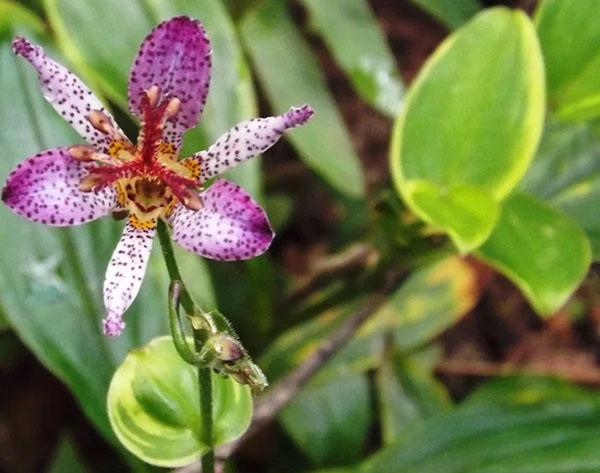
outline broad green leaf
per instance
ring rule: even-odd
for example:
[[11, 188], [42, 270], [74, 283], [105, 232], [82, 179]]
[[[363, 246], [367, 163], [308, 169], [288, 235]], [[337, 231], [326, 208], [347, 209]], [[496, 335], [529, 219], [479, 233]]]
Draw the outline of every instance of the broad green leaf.
[[590, 473], [600, 470], [599, 440], [600, 428], [600, 398], [595, 392], [583, 390], [558, 381], [533, 378], [503, 379], [489, 383], [457, 409], [417, 426], [393, 444], [376, 454], [358, 469], [362, 473], [397, 471], [416, 473], [503, 473], [507, 472], [530, 473]]
[[44, 31], [44, 26], [42, 22], [36, 15], [26, 8], [12, 1], [4, 0], [0, 0], [0, 40], [5, 41], [12, 39], [14, 28], [18, 26], [36, 34], [40, 34]]
[[494, 201], [498, 202], [514, 188], [527, 169], [535, 151], [542, 129], [544, 109], [544, 75], [541, 55], [533, 26], [524, 12], [494, 7], [480, 14], [444, 41], [427, 63], [410, 89], [403, 112], [396, 124], [391, 149], [391, 167], [396, 186], [409, 205], [422, 219], [448, 232], [461, 251], [470, 251], [484, 242], [494, 225]]
[[310, 383], [279, 416], [284, 427], [296, 443], [317, 466], [350, 464], [359, 460], [365, 445], [371, 420], [369, 385], [367, 378], [361, 374], [349, 374], [324, 384]]
[[597, 79], [600, 73], [600, 25], [597, 20], [600, 13], [600, 4], [595, 0], [543, 0], [536, 14], [536, 23], [545, 62], [550, 103], [559, 118], [578, 120], [587, 119], [600, 115], [600, 85]]
[[[473, 307], [479, 297], [475, 271], [467, 262], [453, 255], [416, 271], [392, 294], [388, 300], [363, 326], [355, 337], [326, 367], [320, 377], [330, 378], [349, 371], [360, 371], [375, 367], [380, 363], [386, 334], [391, 333], [398, 348], [403, 352], [408, 353], [425, 344], [448, 328]], [[269, 378], [273, 380], [291, 370], [314, 351], [322, 340], [336, 329], [361, 304], [361, 300], [333, 309], [310, 321], [295, 327], [284, 333], [269, 346], [260, 361], [260, 366], [264, 368]]]
[[261, 85], [271, 103], [278, 112], [283, 112], [293, 105], [308, 103], [317, 111], [311, 122], [289, 134], [289, 140], [298, 150], [304, 162], [339, 192], [350, 197], [361, 197], [364, 192], [364, 179], [359, 159], [352, 147], [350, 138], [334, 101], [326, 87], [324, 78], [319, 66], [309, 47], [299, 32], [286, 9], [286, 3], [279, 0], [267, 0], [251, 11], [247, 12], [240, 25], [241, 36], [257, 71]]
[[426, 344], [449, 328], [471, 310], [479, 299], [479, 290], [476, 270], [464, 259], [454, 256], [449, 256], [413, 272], [404, 284], [392, 294], [385, 305], [381, 307], [374, 317], [365, 324], [360, 334], [368, 337], [379, 332], [390, 332], [394, 334], [396, 344], [400, 351], [408, 353]]
[[[198, 127], [185, 135], [183, 151], [185, 155], [206, 147], [238, 122], [252, 117], [256, 112], [254, 92], [249, 71], [244, 59], [233, 25], [222, 3], [217, 1], [155, 0], [133, 0], [124, 3], [118, 0], [104, 0], [100, 2], [84, 2], [77, 0], [44, 0], [49, 19], [56, 33], [62, 50], [82, 77], [99, 88], [125, 111], [127, 110], [127, 81], [131, 64], [142, 40], [158, 22], [173, 16], [184, 14], [200, 19], [206, 28], [213, 47], [213, 77], [206, 107]], [[260, 162], [256, 159], [244, 164], [230, 173], [231, 177], [246, 187], [253, 195], [260, 196]]]
[[322, 36], [332, 54], [349, 78], [358, 94], [369, 103], [383, 113], [393, 117], [400, 109], [404, 87], [392, 54], [386, 42], [386, 38], [366, 0], [329, 0], [325, 2], [318, 0], [302, 0], [309, 12], [312, 25], [318, 34]]
[[487, 239], [497, 220], [499, 209], [499, 205], [493, 197], [476, 185], [466, 184], [460, 184], [445, 188], [441, 188], [426, 180], [416, 179], [405, 183], [405, 198], [407, 202], [422, 219], [431, 223], [435, 226], [446, 230], [460, 251], [467, 252]]
[[578, 286], [587, 272], [591, 259], [590, 243], [584, 233], [574, 221], [535, 198], [521, 193], [515, 193], [504, 201], [500, 219], [488, 241], [479, 249], [478, 256], [499, 270], [512, 280], [522, 291], [537, 312], [542, 315], [550, 315], [561, 306]]
[[[201, 439], [201, 428], [203, 424], [198, 403], [199, 395], [198, 376], [196, 368], [186, 363], [176, 352], [171, 336], [156, 338], [146, 345], [130, 352], [113, 376], [108, 393], [107, 408], [111, 424], [117, 436], [125, 447], [141, 459], [153, 465], [171, 467], [181, 466], [191, 463], [208, 449]], [[252, 416], [252, 398], [249, 387], [239, 384], [228, 377], [223, 377], [212, 373], [213, 421], [213, 437], [215, 446], [229, 442], [240, 436], [249, 426]]]
[[[141, 345], [157, 335], [167, 333], [166, 315], [167, 277], [158, 252], [153, 255], [141, 292], [126, 314], [127, 328], [118, 339], [108, 339], [101, 334], [102, 305], [101, 298], [104, 272], [118, 239], [123, 225], [108, 218], [72, 229], [54, 229], [31, 223], [15, 215], [4, 206], [0, 206], [0, 242], [4, 250], [0, 256], [0, 304], [6, 317], [19, 336], [45, 366], [67, 385], [77, 399], [83, 411], [109, 441], [117, 443], [109, 424], [105, 407], [105, 397], [112, 374], [130, 348]], [[0, 163], [0, 181], [4, 182], [10, 170], [26, 157], [46, 148], [82, 142], [44, 100], [38, 86], [36, 73], [25, 62], [12, 54], [10, 44], [3, 38], [0, 49], [0, 119], [4, 125], [0, 129], [0, 143], [4, 156]], [[188, 284], [207, 279], [197, 267]], [[14, 33], [33, 35], [29, 30], [15, 28]], [[190, 288], [194, 292], [200, 292], [199, 288]], [[43, 42], [44, 38], [32, 36]]]
[[591, 243], [594, 260], [600, 259], [600, 213], [597, 205], [600, 200], [600, 141], [591, 126], [584, 124], [569, 124], [550, 122], [546, 128], [536, 157], [521, 184], [520, 188], [540, 198], [559, 209], [572, 218], [584, 229]]
[[478, 0], [411, 0], [444, 24], [451, 29], [455, 29], [461, 26], [465, 23], [483, 7]]
[[404, 433], [425, 419], [446, 412], [450, 406], [450, 400], [442, 385], [434, 377], [431, 369], [416, 357], [407, 357], [403, 355], [387, 358], [378, 369], [375, 376], [378, 398], [379, 415], [383, 441], [385, 445], [392, 443]]
[[65, 473], [74, 472], [87, 473], [89, 470], [84, 465], [71, 439], [64, 434], [59, 441], [50, 466], [47, 471], [47, 473]]

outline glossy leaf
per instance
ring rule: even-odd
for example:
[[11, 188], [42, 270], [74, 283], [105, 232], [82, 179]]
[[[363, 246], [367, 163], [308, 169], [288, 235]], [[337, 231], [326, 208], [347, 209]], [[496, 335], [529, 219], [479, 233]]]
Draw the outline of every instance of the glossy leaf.
[[[157, 335], [167, 333], [166, 313], [167, 275], [159, 254], [154, 254], [139, 296], [126, 315], [127, 328], [119, 339], [108, 339], [100, 333], [103, 308], [101, 302], [103, 276], [123, 225], [108, 218], [73, 229], [55, 229], [31, 223], [16, 216], [4, 206], [0, 206], [0, 242], [4, 249], [0, 256], [0, 284], [3, 289], [0, 298], [2, 311], [19, 336], [48, 369], [64, 382], [74, 394], [84, 412], [107, 439], [117, 444], [106, 415], [105, 397], [112, 374], [130, 348], [141, 345]], [[77, 143], [80, 139], [43, 99], [35, 75], [31, 68], [12, 54], [8, 38], [1, 38], [0, 55], [0, 119], [4, 125], [0, 129], [0, 143], [4, 156], [0, 163], [0, 181], [4, 182], [10, 170], [27, 156], [49, 147]], [[201, 264], [192, 269], [195, 277], [189, 280], [191, 285], [206, 279]], [[190, 288], [194, 293], [205, 293], [205, 300], [210, 301], [210, 286]], [[29, 29], [15, 27], [13, 34], [33, 35]], [[44, 37], [32, 36], [43, 42]]]
[[[202, 420], [198, 404], [199, 394], [197, 369], [182, 360], [175, 348], [171, 336], [156, 338], [143, 347], [130, 352], [113, 376], [107, 396], [107, 407], [111, 425], [122, 444], [139, 458], [153, 465], [171, 467], [186, 465], [192, 462], [208, 449], [201, 439]], [[248, 387], [213, 373], [212, 378], [213, 414], [213, 437], [216, 446], [229, 442], [240, 436], [249, 426], [252, 415], [252, 397]]]
[[[221, 2], [192, 2], [184, 0], [134, 0], [124, 3], [118, 0], [105, 0], [101, 2], [82, 2], [78, 0], [44, 0], [49, 19], [58, 37], [60, 47], [79, 73], [91, 84], [96, 86], [126, 111], [127, 107], [127, 83], [130, 67], [141, 42], [155, 24], [170, 17], [183, 14], [200, 19], [207, 29], [213, 49], [213, 72], [207, 104], [199, 126], [185, 135], [183, 150], [185, 155], [205, 148], [234, 125], [255, 115], [255, 97], [250, 75], [242, 54], [232, 22]], [[257, 197], [260, 193], [260, 162], [254, 159], [228, 174]]]
[[523, 12], [494, 7], [478, 15], [466, 25], [446, 39], [429, 60], [410, 89], [404, 112], [398, 120], [395, 128], [391, 150], [391, 166], [396, 186], [413, 211], [426, 221], [448, 232], [461, 251], [470, 251], [485, 241], [495, 222], [496, 204], [514, 188], [525, 172], [534, 154], [542, 130], [544, 107], [544, 79], [542, 58], [532, 24]]
[[385, 360], [376, 372], [375, 380], [377, 388], [379, 415], [383, 441], [385, 445], [392, 443], [424, 419], [444, 413], [450, 408], [450, 400], [442, 385], [434, 377], [432, 369], [416, 357], [411, 358], [399, 355]]
[[362, 473], [371, 473], [387, 471], [409, 471], [413, 473], [502, 473], [506, 472], [525, 473], [594, 472], [600, 468], [598, 437], [600, 433], [600, 404], [597, 394], [558, 381], [533, 378], [496, 380], [484, 386], [462, 405], [445, 415], [433, 419], [415, 428], [393, 444], [376, 454], [358, 470]]
[[366, 0], [329, 0], [325, 2], [318, 0], [302, 0], [309, 12], [312, 26], [323, 39], [337, 62], [342, 68], [361, 97], [380, 111], [390, 116], [395, 116], [400, 110], [404, 88], [393, 56], [386, 42], [386, 38]]
[[286, 3], [279, 0], [267, 0], [246, 14], [240, 25], [241, 36], [249, 53], [265, 93], [276, 111], [286, 110], [290, 104], [309, 103], [316, 111], [315, 117], [305, 126], [290, 133], [289, 140], [298, 150], [304, 162], [339, 192], [350, 197], [361, 197], [364, 192], [364, 179], [358, 157], [352, 147], [350, 138], [334, 101], [327, 89], [319, 66], [309, 47], [300, 34], [286, 9]]
[[365, 445], [371, 420], [371, 411], [368, 379], [363, 374], [349, 374], [324, 384], [312, 383], [305, 387], [289, 406], [280, 415], [281, 422], [292, 438], [316, 466], [349, 464], [359, 460]]
[[410, 0], [422, 8], [451, 29], [455, 29], [461, 26], [465, 23], [483, 7], [478, 0]]
[[576, 223], [569, 218], [533, 197], [520, 193], [515, 193], [504, 201], [500, 219], [488, 241], [479, 250], [478, 255], [507, 276], [520, 288], [538, 313], [542, 315], [550, 315], [560, 307], [578, 286], [587, 272], [591, 259], [591, 252], [588, 239]]
[[600, 85], [597, 79], [600, 73], [600, 26], [596, 20], [600, 14], [600, 4], [594, 0], [546, 0], [541, 3], [536, 15], [536, 22], [545, 62], [550, 102], [558, 117], [575, 120], [588, 119], [600, 115]]
[[[384, 346], [385, 333], [393, 333], [396, 346], [403, 352], [408, 353], [425, 344], [448, 328], [470, 310], [478, 300], [479, 291], [474, 270], [467, 262], [453, 255], [414, 272], [360, 330], [355, 338], [330, 362], [319, 376], [333, 378], [340, 373], [365, 370], [379, 365]], [[272, 381], [292, 369], [313, 352], [321, 341], [332, 332], [359, 306], [361, 300], [330, 311], [310, 321], [295, 327], [281, 335], [266, 351], [259, 362]]]
[[585, 231], [591, 243], [594, 260], [600, 259], [600, 212], [598, 212], [598, 203], [600, 199], [600, 141], [591, 126], [586, 124], [569, 124], [550, 122], [547, 126], [537, 154], [520, 187], [524, 190], [542, 199], [574, 219]]

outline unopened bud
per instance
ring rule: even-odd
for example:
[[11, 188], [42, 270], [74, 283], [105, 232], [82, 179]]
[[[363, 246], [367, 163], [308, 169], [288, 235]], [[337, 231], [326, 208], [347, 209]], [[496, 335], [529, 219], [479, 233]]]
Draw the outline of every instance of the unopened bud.
[[233, 362], [242, 358], [245, 354], [244, 350], [240, 343], [233, 337], [220, 333], [213, 336], [211, 341], [218, 358], [223, 362]]

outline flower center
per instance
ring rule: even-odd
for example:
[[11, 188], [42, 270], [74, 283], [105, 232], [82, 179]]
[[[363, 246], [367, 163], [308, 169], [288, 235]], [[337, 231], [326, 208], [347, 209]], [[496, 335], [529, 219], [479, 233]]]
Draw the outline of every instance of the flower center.
[[89, 173], [81, 180], [80, 189], [84, 191], [96, 191], [112, 185], [117, 191], [119, 205], [141, 222], [147, 222], [169, 213], [177, 202], [181, 202], [188, 207], [197, 210], [203, 206], [198, 191], [200, 185], [198, 169], [185, 162], [177, 162], [177, 151], [173, 145], [163, 140], [163, 132], [166, 122], [174, 118], [180, 109], [181, 101], [175, 97], [166, 97], [159, 101], [160, 93], [158, 86], [151, 86], [143, 95], [140, 103], [143, 115], [137, 146], [133, 146], [111, 122], [110, 118], [100, 111], [91, 111], [86, 118], [94, 128], [110, 138], [111, 143], [106, 154], [97, 152], [94, 148], [84, 145], [70, 147], [71, 158], [90, 163], [87, 169]]

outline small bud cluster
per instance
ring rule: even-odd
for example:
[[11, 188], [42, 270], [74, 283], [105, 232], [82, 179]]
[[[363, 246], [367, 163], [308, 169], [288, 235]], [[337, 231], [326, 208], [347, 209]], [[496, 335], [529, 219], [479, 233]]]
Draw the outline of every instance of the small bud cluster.
[[208, 366], [216, 372], [224, 376], [231, 376], [237, 383], [248, 385], [253, 393], [257, 394], [265, 389], [268, 384], [265, 376], [258, 366], [254, 363], [226, 318], [220, 312], [214, 311], [213, 312], [197, 314], [191, 317], [192, 326], [197, 330], [206, 330], [209, 335], [200, 353], [200, 357], [205, 360]]

